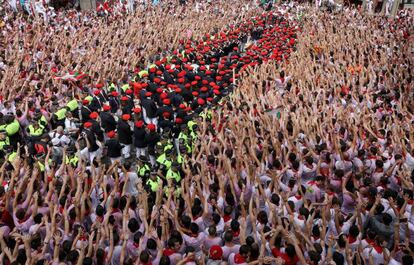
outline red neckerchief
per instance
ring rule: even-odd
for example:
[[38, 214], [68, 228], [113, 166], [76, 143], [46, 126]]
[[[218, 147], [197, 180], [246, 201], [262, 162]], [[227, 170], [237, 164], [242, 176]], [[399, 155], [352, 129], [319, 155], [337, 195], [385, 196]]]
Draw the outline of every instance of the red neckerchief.
[[348, 235], [348, 243], [351, 244], [355, 242], [356, 242], [357, 238], [350, 235]]
[[377, 158], [377, 157], [373, 155], [369, 155], [371, 156], [368, 156], [368, 160], [376, 160]]
[[234, 263], [239, 264], [245, 263], [246, 261], [246, 259], [238, 253], [234, 256]]
[[233, 231], [233, 235], [234, 237], [238, 237], [240, 233], [240, 230], [236, 230], [238, 231]]
[[373, 245], [374, 244], [374, 240], [372, 239], [367, 238], [365, 239], [366, 241], [369, 245]]
[[224, 215], [223, 218], [224, 222], [229, 222], [227, 221], [231, 220], [231, 216], [229, 215]]
[[172, 249], [168, 248], [167, 248], [163, 251], [163, 255], [166, 256], [170, 257], [169, 256], [176, 253], [176, 251]]
[[313, 240], [316, 241], [320, 239], [320, 238], [321, 237], [317, 236], [312, 235]]
[[304, 220], [304, 217], [302, 215], [298, 215], [297, 219], [302, 220]]
[[133, 242], [133, 246], [138, 249], [139, 247], [139, 243]]
[[115, 213], [119, 212], [120, 210], [116, 208], [117, 209], [112, 209], [112, 213], [111, 211], [112, 214]]
[[376, 244], [374, 244], [373, 247], [376, 251], [377, 253], [382, 254], [383, 250], [382, 247], [381, 247]]
[[316, 185], [316, 181], [310, 181], [309, 180], [308, 185]]
[[99, 216], [97, 216], [96, 218], [96, 222], [97, 221], [101, 223], [103, 222], [103, 217]]
[[295, 197], [298, 201], [299, 200], [303, 197], [300, 195], [295, 195]]
[[412, 205], [414, 204], [414, 200], [413, 199], [409, 199], [411, 200], [408, 200], [407, 204]]

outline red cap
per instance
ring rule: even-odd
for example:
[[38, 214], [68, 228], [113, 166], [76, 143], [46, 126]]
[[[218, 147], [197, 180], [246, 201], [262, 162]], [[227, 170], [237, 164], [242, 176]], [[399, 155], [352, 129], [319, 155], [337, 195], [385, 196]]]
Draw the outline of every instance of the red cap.
[[180, 118], [176, 118], [175, 122], [178, 124], [182, 124], [183, 122], [184, 121]]
[[181, 93], [181, 88], [176, 88], [175, 91], [177, 93]]
[[83, 106], [84, 105], [88, 105], [89, 103], [89, 101], [85, 99], [83, 100], [82, 101]]
[[128, 101], [129, 98], [126, 96], [122, 96], [121, 99], [121, 101]]
[[104, 111], [108, 111], [112, 109], [111, 108], [109, 105], [104, 105], [103, 108]]
[[207, 87], [203, 87], [199, 90], [202, 92], [207, 92], [208, 90], [208, 88]]
[[152, 93], [150, 92], [146, 92], [145, 95], [147, 97], [151, 97], [152, 95]]
[[89, 116], [91, 119], [95, 119], [99, 116], [97, 112], [93, 112], [92, 113], [91, 112]]
[[155, 132], [156, 126], [155, 125], [151, 123], [152, 124], [148, 124], [147, 127], [149, 130], [153, 132], [154, 130]]
[[214, 89], [213, 92], [215, 95], [220, 95], [220, 91], [216, 89]]
[[202, 80], [202, 83], [203, 85], [207, 85], [209, 82], [206, 80]]
[[167, 98], [163, 100], [163, 104], [166, 105], [170, 105], [171, 103], [170, 99]]
[[95, 94], [96, 96], [100, 94], [100, 90], [95, 90], [94, 92], [94, 96]]
[[135, 122], [135, 126], [139, 128], [143, 127], [144, 123], [142, 120], [138, 120], [140, 121]]
[[134, 92], [130, 89], [128, 89], [124, 92], [128, 95], [130, 95]]
[[192, 81], [191, 84], [192, 85], [194, 86], [197, 85], [198, 82], [196, 81]]
[[165, 118], [169, 118], [170, 117], [170, 113], [166, 111], [162, 113], [162, 116]]
[[198, 96], [199, 93], [197, 91], [193, 91], [192, 94], [194, 96]]
[[163, 92], [163, 89], [160, 87], [159, 86], [156, 90], [157, 94], [158, 92], [159, 94]]
[[119, 95], [117, 91], [112, 91], [111, 94], [113, 97], [117, 97]]
[[209, 257], [214, 260], [220, 260], [222, 258], [223, 252], [222, 248], [218, 245], [214, 245], [210, 248], [209, 253]]
[[133, 84], [132, 84], [134, 89], [140, 89], [141, 88], [141, 84], [137, 83], [138, 82], [133, 82]]
[[136, 114], [141, 112], [141, 108], [137, 107], [135, 108], [133, 108], [133, 112], [136, 113]]
[[92, 123], [90, 122], [85, 122], [84, 124], [84, 128], [90, 128], [92, 125]]
[[115, 131], [109, 131], [108, 133], [107, 131], [107, 136], [110, 138], [114, 138], [116, 134]]
[[186, 108], [185, 104], [180, 104], [179, 107], [181, 109], [185, 109]]
[[184, 83], [185, 79], [183, 78], [179, 78], [178, 81], [180, 83]]
[[101, 89], [104, 85], [105, 84], [99, 83], [95, 85], [96, 88]]
[[168, 94], [164, 92], [160, 94], [160, 98], [162, 99], [166, 99], [168, 96]]
[[198, 97], [197, 102], [199, 105], [204, 105], [205, 104], [205, 100], [201, 99], [203, 98], [199, 98]]
[[128, 121], [130, 118], [131, 117], [130, 114], [124, 114], [123, 113], [122, 118], [124, 121]]
[[152, 68], [150, 68], [149, 71], [151, 73], [155, 73], [156, 72], [156, 68], [154, 67]]

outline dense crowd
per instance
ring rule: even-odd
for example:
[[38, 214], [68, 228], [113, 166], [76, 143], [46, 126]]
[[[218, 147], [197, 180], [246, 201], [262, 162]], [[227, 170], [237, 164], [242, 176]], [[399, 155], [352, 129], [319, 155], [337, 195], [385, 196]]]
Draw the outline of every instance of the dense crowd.
[[157, 6], [141, 5], [132, 13], [91, 14], [70, 10], [39, 18], [2, 9], [0, 64], [0, 156], [1, 160], [0, 195], [0, 261], [5, 264], [209, 264], [292, 264], [413, 264], [414, 238], [414, 144], [413, 46], [414, 18], [412, 11], [400, 11], [395, 19], [361, 14], [357, 9], [345, 7], [338, 11], [321, 11], [305, 4], [292, 3], [276, 5], [273, 10], [247, 1], [196, 1], [183, 6], [174, 1], [161, 1]]

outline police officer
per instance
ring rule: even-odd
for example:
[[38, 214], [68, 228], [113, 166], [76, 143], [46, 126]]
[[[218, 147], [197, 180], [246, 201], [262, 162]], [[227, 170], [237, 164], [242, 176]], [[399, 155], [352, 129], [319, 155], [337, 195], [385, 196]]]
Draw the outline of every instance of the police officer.
[[145, 156], [139, 156], [138, 160], [137, 169], [137, 173], [139, 177], [143, 178], [145, 176], [145, 172], [151, 170], [151, 168], [149, 164], [148, 158]]
[[180, 183], [182, 177], [181, 176], [180, 169], [179, 171], [180, 166], [178, 162], [174, 161], [172, 164], [171, 168], [167, 171], [166, 178], [167, 180], [171, 179], [172, 180], [176, 183]]
[[158, 175], [156, 171], [151, 171], [149, 179], [146, 182], [147, 191], [152, 192], [156, 192], [160, 189], [162, 185], [162, 181], [160, 177]]

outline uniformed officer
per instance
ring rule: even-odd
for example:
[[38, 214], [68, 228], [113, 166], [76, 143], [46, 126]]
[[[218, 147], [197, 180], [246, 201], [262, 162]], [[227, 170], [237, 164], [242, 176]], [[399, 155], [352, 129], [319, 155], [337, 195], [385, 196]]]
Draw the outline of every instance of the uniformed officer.
[[162, 181], [160, 177], [158, 175], [156, 171], [151, 171], [149, 179], [146, 182], [147, 190], [150, 192], [157, 192], [162, 186]]
[[148, 158], [145, 156], [139, 156], [138, 160], [137, 169], [137, 173], [139, 177], [143, 178], [145, 176], [145, 172], [148, 171], [152, 170], [151, 169], [150, 167]]
[[166, 177], [167, 181], [168, 179], [172, 179], [176, 183], [180, 183], [181, 179], [181, 174], [179, 170], [180, 166], [178, 162], [174, 161], [171, 166], [171, 167], [167, 172]]

